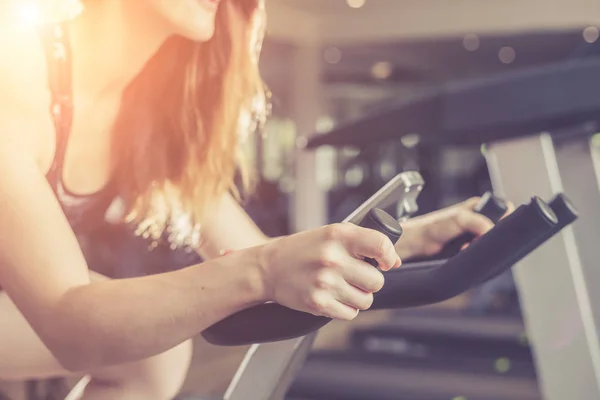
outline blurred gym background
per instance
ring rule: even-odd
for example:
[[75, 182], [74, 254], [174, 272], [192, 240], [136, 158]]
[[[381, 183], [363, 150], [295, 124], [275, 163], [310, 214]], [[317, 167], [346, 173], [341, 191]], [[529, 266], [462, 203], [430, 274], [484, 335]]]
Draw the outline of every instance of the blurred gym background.
[[[459, 79], [474, 79], [492, 74], [578, 58], [599, 56], [600, 1], [595, 0], [267, 0], [268, 34], [262, 52], [262, 73], [273, 94], [273, 113], [263, 136], [250, 138], [246, 146], [260, 172], [259, 191], [245, 206], [268, 235], [281, 235], [342, 219], [398, 172], [418, 169], [425, 178], [426, 186], [419, 200], [420, 212], [425, 213], [483, 193], [492, 187], [481, 147], [440, 147], [421, 142], [418, 131], [401, 139], [359, 148], [324, 146], [309, 152], [303, 149], [309, 136], [321, 134], [344, 122], [431, 87]], [[438, 320], [437, 313], [483, 320], [491, 315], [506, 318], [489, 329], [512, 332], [523, 352], [503, 355], [502, 349], [470, 354], [476, 343], [462, 340], [453, 342], [437, 338], [425, 343], [412, 343], [408, 335], [391, 342], [371, 340], [363, 330], [398, 317], [388, 312], [363, 313], [354, 323], [334, 323], [322, 330], [314, 352], [344, 349], [359, 344], [374, 351], [403, 352], [426, 346], [463, 357], [464, 365], [479, 366], [483, 359], [490, 365], [490, 374], [506, 374], [516, 362], [532, 363], [522, 328], [517, 294], [510, 276], [503, 276], [478, 290], [407, 318], [423, 336], [434, 336], [437, 325], [429, 331], [422, 325]], [[195, 359], [184, 392], [209, 397], [222, 395], [247, 348], [218, 348], [208, 345], [199, 338], [196, 342]], [[106, 251], [107, 244], [88, 239], [98, 250], [98, 259], [117, 258], [123, 262], [146, 264], [135, 252]], [[16, 400], [25, 392], [24, 385], [12, 384], [3, 389]], [[187, 255], [153, 254], [156, 265], [162, 265], [164, 258], [181, 257], [184, 264]], [[455, 392], [448, 400], [467, 400]], [[115, 242], [123, 243], [116, 232]]]

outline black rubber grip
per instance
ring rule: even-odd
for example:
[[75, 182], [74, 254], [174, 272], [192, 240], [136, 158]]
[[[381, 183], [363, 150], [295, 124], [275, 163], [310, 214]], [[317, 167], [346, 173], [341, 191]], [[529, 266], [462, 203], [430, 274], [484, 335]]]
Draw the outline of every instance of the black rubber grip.
[[209, 343], [222, 346], [237, 346], [285, 340], [303, 336], [316, 331], [330, 322], [330, 318], [317, 316], [288, 308], [276, 303], [270, 303], [252, 307], [232, 315], [203, 331], [202, 335]]
[[[366, 217], [360, 222], [360, 226], [378, 231], [385, 234], [394, 245], [399, 240], [402, 234], [402, 229], [398, 221], [385, 211], [376, 208], [371, 210], [370, 210]], [[371, 258], [365, 258], [365, 261], [378, 268], [378, 264], [376, 260]]]
[[578, 218], [579, 214], [578, 212], [570, 200], [562, 193], [557, 195], [550, 201], [549, 205], [552, 209], [557, 217], [559, 221], [558, 225], [555, 228], [559, 230], [572, 223]]
[[[275, 303], [268, 303], [246, 309], [230, 316], [206, 329], [201, 335], [210, 343], [219, 345], [232, 346], [277, 341], [289, 339], [305, 335], [315, 331], [329, 323], [331, 319], [294, 310]], [[372, 209], [359, 225], [364, 227], [382, 232], [395, 244], [402, 234], [402, 229], [398, 221], [381, 209]], [[377, 266], [376, 260], [365, 259], [372, 265]]]
[[[558, 220], [558, 222], [554, 227], [544, 234], [539, 236], [532, 242], [530, 246], [521, 248], [521, 252], [518, 256], [519, 260], [523, 258], [550, 238], [567, 226], [574, 222], [578, 217], [578, 213], [571, 201], [563, 194], [557, 194], [548, 204], [551, 209], [552, 209]], [[494, 278], [504, 272], [507, 268], [500, 268], [497, 270], [491, 270], [489, 274], [484, 277], [479, 283], [483, 283]]]
[[495, 227], [454, 257], [442, 262], [430, 262], [419, 265], [415, 268], [403, 268], [386, 274], [386, 283], [383, 289], [376, 294], [372, 309], [412, 307], [435, 303], [451, 298], [479, 284], [493, 273], [506, 270], [548, 238], [558, 231], [556, 227], [559, 222], [551, 207], [535, 196], [529, 204], [520, 206], [511, 214], [498, 222]]

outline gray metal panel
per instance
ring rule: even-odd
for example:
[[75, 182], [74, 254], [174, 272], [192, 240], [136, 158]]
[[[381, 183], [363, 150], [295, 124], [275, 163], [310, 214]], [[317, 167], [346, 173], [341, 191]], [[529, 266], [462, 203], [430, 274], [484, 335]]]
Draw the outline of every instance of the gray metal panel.
[[253, 345], [247, 353], [224, 396], [224, 400], [282, 400], [284, 393], [276, 399], [272, 394], [280, 392], [281, 381], [285, 376], [290, 367], [290, 362], [297, 358], [299, 353], [308, 354], [312, 341], [310, 336], [286, 341], [257, 345]]
[[[487, 159], [495, 192], [518, 204], [526, 202], [534, 194], [548, 200], [555, 194], [568, 189], [566, 193], [581, 213], [581, 218], [572, 227], [568, 227], [519, 263], [514, 270], [527, 330], [534, 352], [542, 392], [546, 400], [580, 399], [585, 400], [600, 399], [600, 351], [597, 328], [594, 317], [600, 310], [600, 301], [594, 303], [585, 281], [586, 275], [594, 274], [600, 254], [600, 243], [594, 247], [592, 241], [598, 241], [599, 236], [589, 237], [580, 243], [576, 242], [594, 230], [590, 226], [600, 222], [597, 218], [600, 204], [596, 199], [598, 189], [595, 179], [590, 181], [590, 153], [580, 146], [580, 151], [575, 151], [569, 146], [563, 147], [564, 153], [557, 157], [553, 141], [549, 135], [543, 134], [538, 136], [499, 143], [488, 146]], [[568, 182], [563, 183], [561, 173]]]
[[591, 146], [589, 140], [585, 137], [556, 144], [556, 155], [565, 193], [576, 206], [582, 215], [573, 225], [573, 232], [577, 245], [578, 253], [583, 269], [581, 278], [585, 280], [591, 305], [597, 305], [591, 310], [597, 327], [600, 320], [600, 291], [597, 287], [600, 283], [600, 234], [600, 192], [598, 184], [600, 161], [600, 148], [596, 146]]

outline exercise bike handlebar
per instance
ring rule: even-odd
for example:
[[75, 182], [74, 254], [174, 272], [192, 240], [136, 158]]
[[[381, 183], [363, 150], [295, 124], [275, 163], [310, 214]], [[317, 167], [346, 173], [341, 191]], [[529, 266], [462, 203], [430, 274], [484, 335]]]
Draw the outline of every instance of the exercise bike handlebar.
[[[372, 309], [395, 308], [404, 308], [436, 303], [457, 295], [509, 268], [578, 217], [572, 207], [563, 207], [560, 219], [550, 206], [537, 197], [533, 197], [530, 203], [518, 207], [514, 212], [497, 223], [495, 227], [451, 259], [411, 264], [409, 262], [399, 269], [385, 274], [386, 282], [383, 289], [374, 295], [374, 303]], [[212, 326], [203, 332], [204, 338], [211, 343], [219, 345], [232, 346], [285, 340], [306, 335], [326, 325], [331, 319], [313, 315], [290, 309], [275, 303], [269, 303], [244, 310], [225, 319]], [[554, 200], [565, 198], [560, 196]]]
[[372, 309], [402, 308], [418, 306], [440, 302], [453, 297], [491, 278], [508, 269], [557, 232], [560, 221], [550, 206], [535, 196], [530, 203], [520, 206], [511, 214], [498, 222], [494, 228], [453, 257], [440, 263], [432, 262], [419, 263], [412, 268], [404, 268], [386, 275], [386, 285], [375, 297]]
[[[317, 316], [288, 308], [276, 303], [268, 303], [244, 310], [234, 314], [208, 328], [202, 334], [208, 342], [219, 345], [241, 345], [284, 340], [306, 335], [317, 330], [330, 322], [330, 318]], [[381, 209], [372, 208], [362, 217], [358, 225], [384, 233], [393, 243], [397, 242], [402, 233], [402, 229], [398, 221]], [[378, 266], [376, 260], [367, 258], [367, 262], [375, 267]]]
[[[558, 223], [554, 227], [544, 234], [539, 236], [528, 246], [522, 246], [517, 258], [520, 260], [530, 253], [564, 228], [574, 222], [578, 217], [578, 213], [574, 206], [564, 194], [560, 193], [553, 198], [548, 204], [558, 219]], [[501, 274], [508, 268], [500, 264], [497, 269], [490, 269], [489, 274], [483, 277], [481, 281], [476, 284], [480, 284], [492, 279]]]

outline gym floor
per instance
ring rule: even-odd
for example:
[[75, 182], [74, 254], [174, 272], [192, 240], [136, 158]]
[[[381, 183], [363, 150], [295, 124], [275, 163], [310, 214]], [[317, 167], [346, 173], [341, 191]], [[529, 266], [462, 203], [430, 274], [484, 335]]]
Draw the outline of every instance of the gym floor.
[[[189, 374], [183, 389], [183, 393], [191, 393], [212, 398], [218, 398], [223, 395], [228, 384], [245, 354], [247, 347], [233, 347], [233, 348], [214, 346], [207, 343], [200, 336], [194, 339], [194, 355]], [[321, 330], [314, 347], [318, 349], [342, 349], [346, 347], [347, 340], [350, 330], [356, 327], [378, 323], [387, 320], [388, 311], [375, 311], [361, 314], [352, 324], [335, 321]], [[9, 396], [10, 400], [25, 400], [24, 393], [24, 384], [20, 382], [0, 382], [0, 392]], [[447, 308], [459, 308], [464, 304], [462, 298], [457, 298], [436, 306]]]

